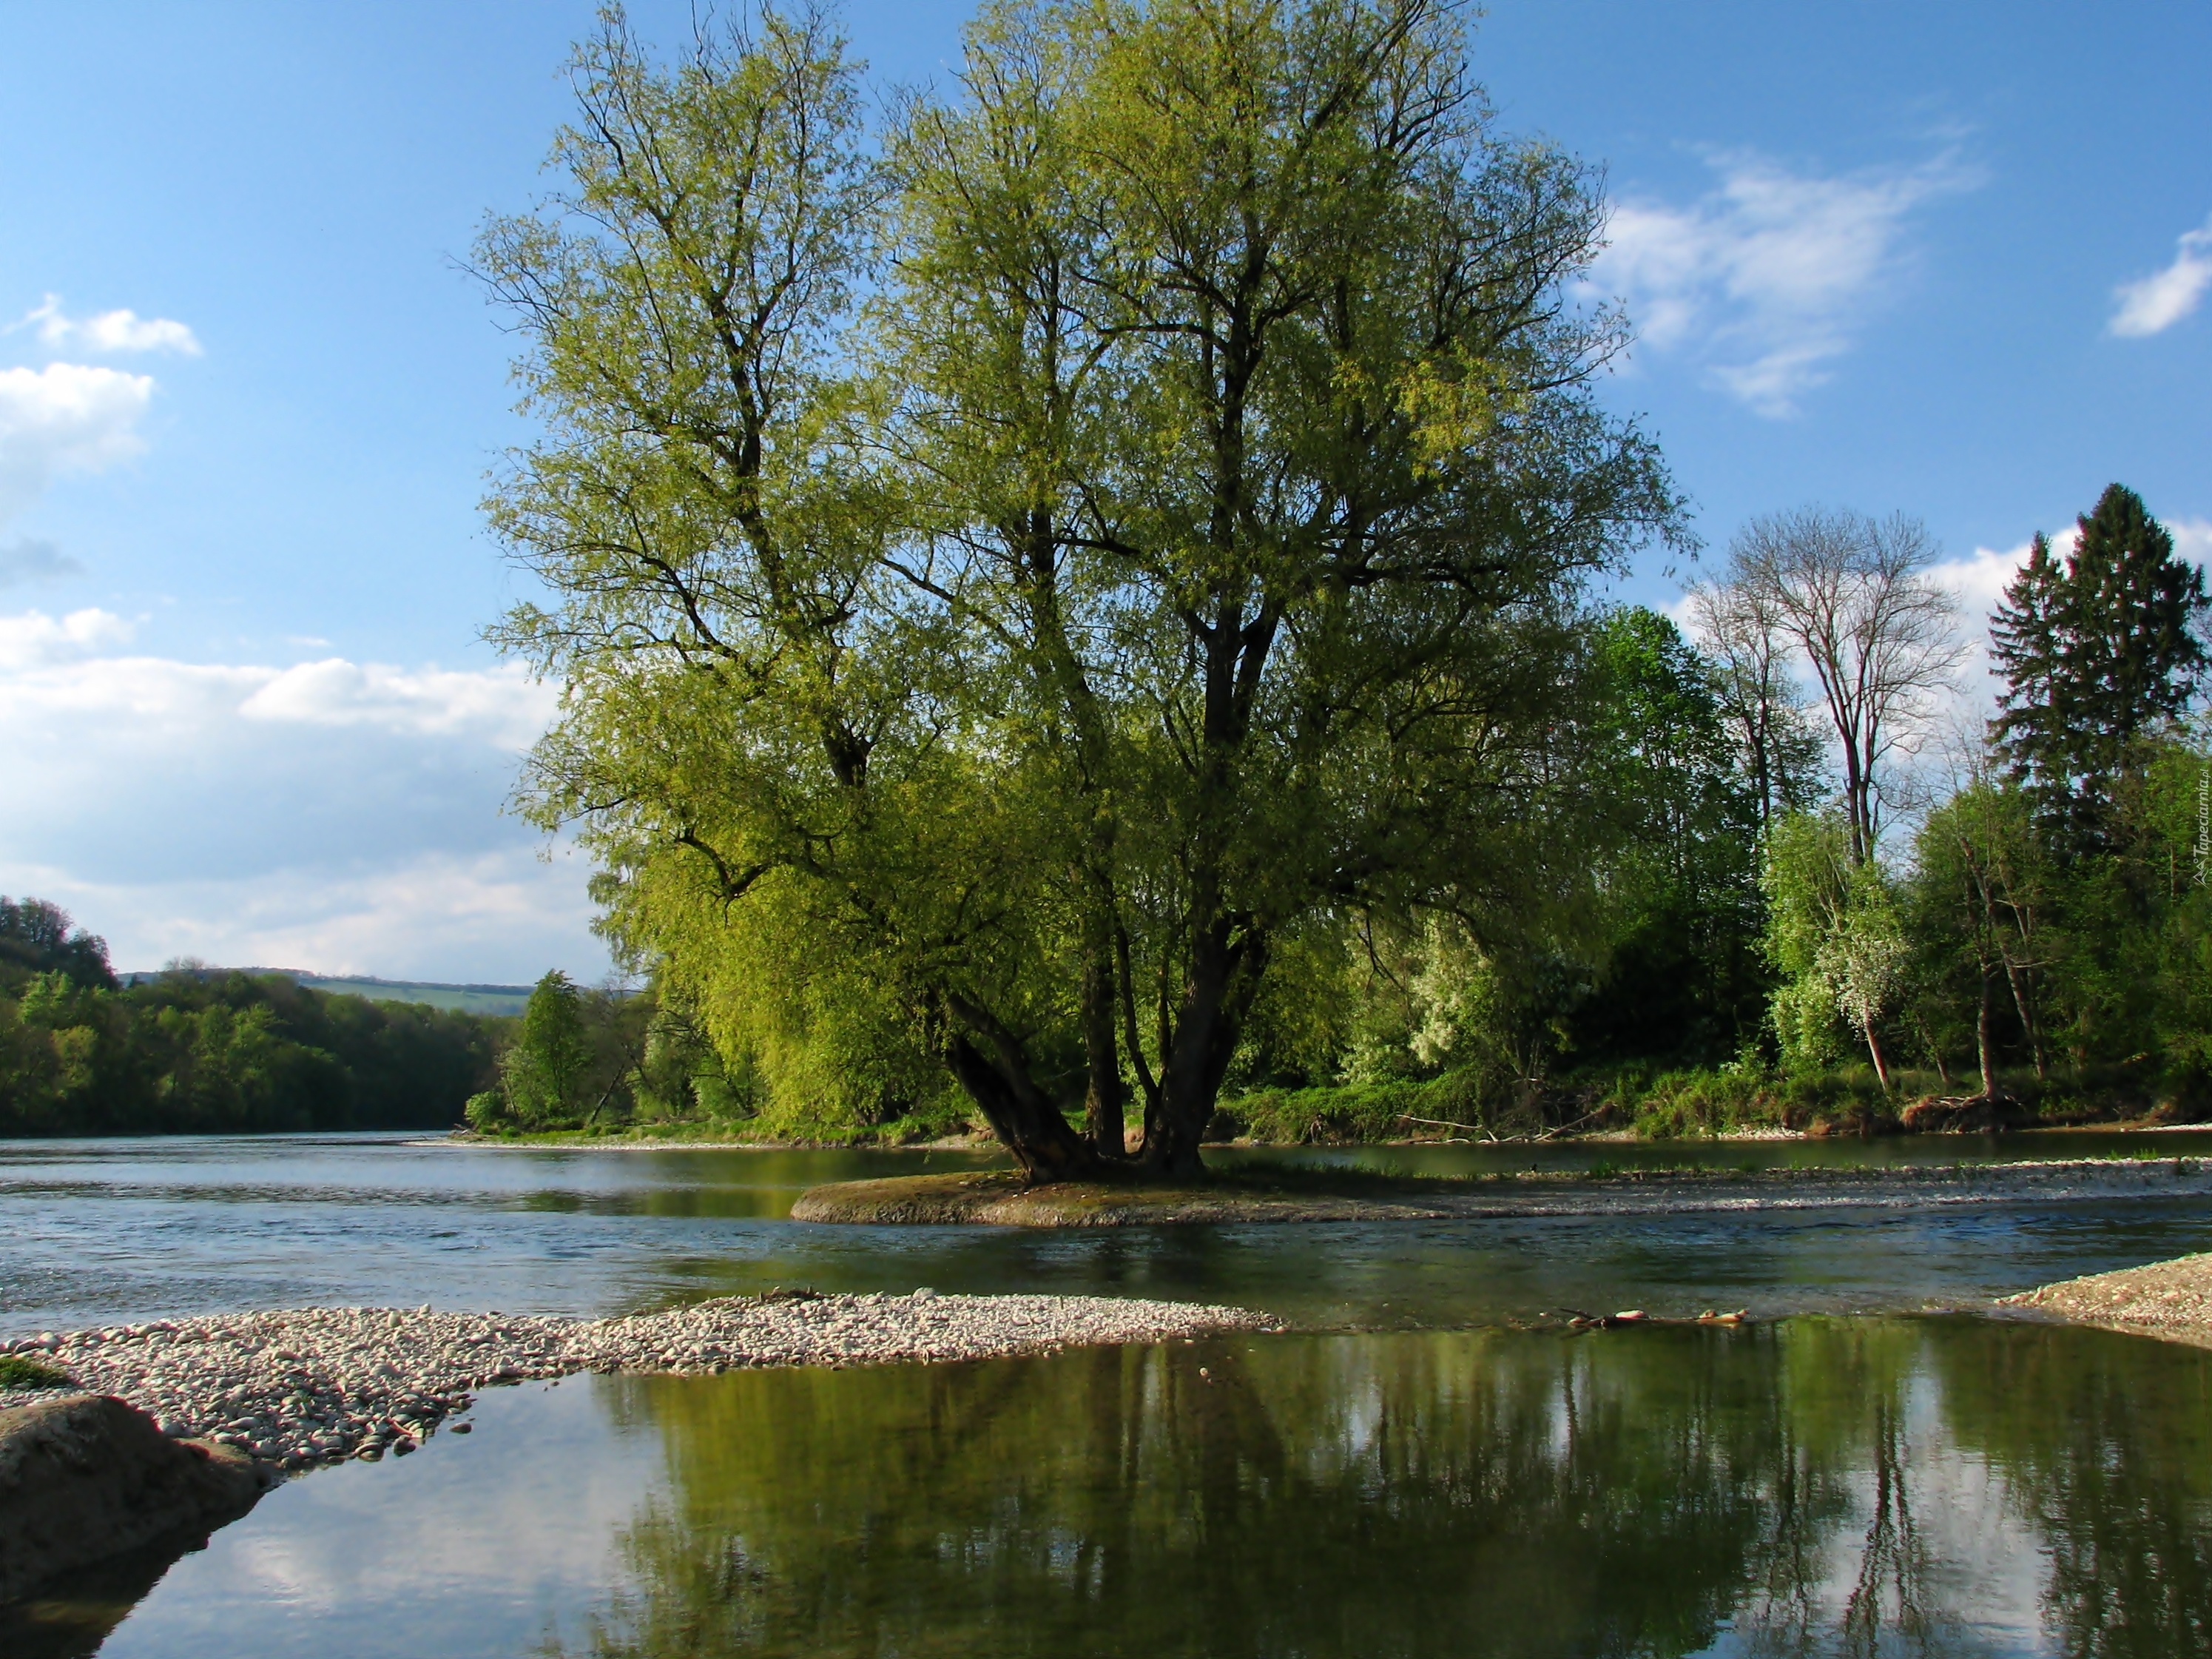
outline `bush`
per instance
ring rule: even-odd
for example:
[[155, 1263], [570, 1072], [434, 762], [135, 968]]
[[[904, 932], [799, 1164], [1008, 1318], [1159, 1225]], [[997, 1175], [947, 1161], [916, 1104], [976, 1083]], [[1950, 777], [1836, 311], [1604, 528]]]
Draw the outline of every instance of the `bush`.
[[463, 1115], [470, 1126], [480, 1133], [495, 1134], [507, 1132], [514, 1126], [502, 1095], [495, 1091], [485, 1091], [471, 1096], [465, 1103]]
[[1705, 1137], [1750, 1129], [1783, 1127], [1788, 1115], [1788, 1103], [1772, 1079], [1756, 1071], [1725, 1067], [1670, 1072], [1656, 1078], [1632, 1109], [1633, 1129], [1640, 1139], [1672, 1139]]

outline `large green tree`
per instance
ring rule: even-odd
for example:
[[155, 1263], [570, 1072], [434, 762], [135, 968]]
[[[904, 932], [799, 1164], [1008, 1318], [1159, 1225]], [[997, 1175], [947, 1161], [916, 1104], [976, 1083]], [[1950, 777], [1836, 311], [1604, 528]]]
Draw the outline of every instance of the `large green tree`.
[[[1185, 1175], [1278, 946], [1316, 915], [1447, 913], [1480, 936], [1509, 933], [1574, 850], [1546, 843], [1520, 807], [1547, 787], [1585, 577], [1677, 517], [1652, 447], [1597, 410], [1589, 388], [1620, 331], [1570, 290], [1600, 244], [1603, 210], [1583, 169], [1555, 151], [1496, 134], [1450, 11], [1422, 0], [1162, 0], [988, 11], [971, 28], [957, 97], [908, 102], [870, 164], [842, 46], [822, 20], [763, 17], [756, 37], [720, 36], [662, 71], [613, 20], [577, 58], [582, 119], [555, 152], [574, 188], [547, 210], [490, 228], [481, 263], [531, 340], [520, 372], [547, 431], [499, 489], [493, 521], [554, 599], [512, 615], [501, 636], [568, 686], [565, 719], [533, 757], [528, 799], [545, 822], [576, 821], [607, 866], [611, 927], [687, 987], [723, 1039], [757, 1046], [863, 1032], [944, 1063], [1034, 1177], [1120, 1168]], [[877, 232], [884, 253], [863, 314], [846, 304]], [[1142, 1139], [1127, 1150], [1121, 1102], [1142, 1097]]]
[[2097, 846], [2110, 837], [2116, 787], [2142, 772], [2146, 753], [2139, 743], [2185, 710], [2209, 662], [2199, 631], [2209, 605], [2201, 571], [2175, 556], [2172, 538], [2133, 491], [2114, 483], [2079, 520], [2076, 544], [2061, 561], [2039, 532], [1991, 620], [1992, 654], [2008, 684], [1992, 732], [2046, 823], [2073, 849]]
[[[1770, 741], [1764, 775], [1745, 736], [1728, 665], [1692, 649], [1670, 619], [1646, 609], [1615, 611], [1590, 640], [1597, 682], [1589, 702], [1589, 750], [1578, 761], [1601, 847], [1593, 848], [1598, 886], [1595, 993], [1575, 1013], [1573, 1040], [1586, 1057], [1727, 1060], [1757, 1031], [1770, 986], [1759, 943], [1765, 911], [1759, 887], [1759, 847], [1768, 800], [1801, 805], [1807, 790], [1783, 743]], [[1778, 740], [1779, 720], [1766, 732]]]
[[2003, 1004], [2009, 1001], [2013, 1025], [2033, 1054], [2039, 1078], [2048, 1072], [2043, 1028], [2043, 988], [2051, 957], [2052, 878], [2025, 798], [2014, 779], [1996, 775], [1977, 757], [1973, 771], [1953, 795], [1928, 813], [1917, 835], [1906, 896], [1908, 923], [1925, 960], [1923, 1000], [1933, 1017], [1925, 1018], [1939, 1068], [1954, 1028], [1970, 1031], [1984, 1098], [1996, 1097]]

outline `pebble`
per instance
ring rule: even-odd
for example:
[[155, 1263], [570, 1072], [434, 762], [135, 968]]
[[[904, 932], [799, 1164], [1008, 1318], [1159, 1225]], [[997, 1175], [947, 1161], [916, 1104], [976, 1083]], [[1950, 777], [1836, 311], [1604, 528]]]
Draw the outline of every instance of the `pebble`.
[[2000, 1299], [2000, 1304], [2032, 1308], [2073, 1320], [2200, 1346], [2212, 1346], [2212, 1252], [2055, 1283]]
[[173, 1436], [214, 1438], [290, 1470], [410, 1453], [484, 1388], [586, 1372], [705, 1374], [757, 1366], [837, 1365], [983, 1358], [1093, 1345], [1154, 1341], [1218, 1329], [1281, 1329], [1272, 1318], [1242, 1309], [1127, 1298], [1036, 1295], [957, 1296], [921, 1287], [910, 1296], [775, 1291], [604, 1320], [367, 1308], [307, 1309], [212, 1316], [73, 1333], [45, 1332], [0, 1344], [0, 1352], [35, 1353], [88, 1389], [140, 1407]]

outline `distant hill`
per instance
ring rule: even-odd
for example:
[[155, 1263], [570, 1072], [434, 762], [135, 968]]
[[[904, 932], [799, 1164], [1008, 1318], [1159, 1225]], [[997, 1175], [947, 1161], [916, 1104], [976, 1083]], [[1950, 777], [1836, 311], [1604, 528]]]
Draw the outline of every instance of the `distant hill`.
[[[520, 1016], [527, 1003], [532, 987], [391, 981], [373, 976], [331, 977], [290, 969], [255, 967], [232, 969], [196, 965], [187, 970], [204, 978], [238, 970], [251, 975], [277, 975], [307, 988], [330, 994], [357, 996], [373, 1001], [392, 1001], [422, 1004], [452, 1011], [489, 1016]], [[127, 984], [159, 977], [159, 971], [136, 971], [118, 975]]]

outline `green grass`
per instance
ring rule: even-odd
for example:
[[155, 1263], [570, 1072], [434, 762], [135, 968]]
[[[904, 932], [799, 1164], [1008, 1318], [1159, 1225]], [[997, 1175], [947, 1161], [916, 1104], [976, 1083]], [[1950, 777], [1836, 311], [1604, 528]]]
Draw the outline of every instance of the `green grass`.
[[40, 1389], [74, 1387], [74, 1379], [59, 1369], [21, 1354], [0, 1354], [0, 1389]]
[[823, 1125], [809, 1131], [779, 1134], [758, 1117], [738, 1120], [655, 1118], [602, 1122], [585, 1128], [506, 1130], [484, 1135], [485, 1139], [515, 1145], [573, 1146], [708, 1142], [734, 1146], [873, 1148], [911, 1146], [969, 1132], [967, 1121], [910, 1116], [873, 1126]]

